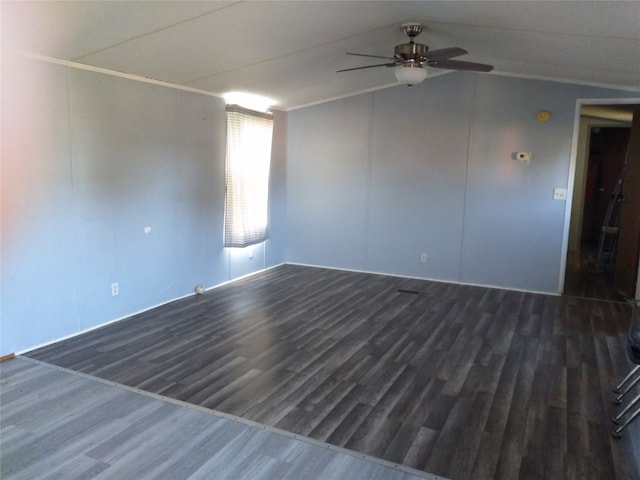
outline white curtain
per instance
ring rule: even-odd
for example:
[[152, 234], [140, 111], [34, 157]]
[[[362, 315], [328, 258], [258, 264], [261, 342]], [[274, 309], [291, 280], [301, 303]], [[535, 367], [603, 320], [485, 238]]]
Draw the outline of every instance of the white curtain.
[[224, 228], [224, 247], [243, 247], [265, 241], [268, 236], [268, 191], [273, 123], [273, 114], [257, 112], [234, 105], [228, 105], [226, 109], [227, 129], [226, 162], [226, 182]]

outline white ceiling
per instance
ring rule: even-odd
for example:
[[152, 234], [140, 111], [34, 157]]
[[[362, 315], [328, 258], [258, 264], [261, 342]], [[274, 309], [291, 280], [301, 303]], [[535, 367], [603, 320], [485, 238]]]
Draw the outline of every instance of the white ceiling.
[[[1, 2], [2, 46], [221, 94], [235, 89], [272, 97], [276, 107], [287, 109], [395, 84], [392, 70], [384, 67], [335, 74], [336, 70], [379, 62], [375, 60], [344, 55], [346, 51], [392, 56], [394, 45], [407, 41], [399, 25], [407, 21], [420, 21], [427, 27], [418, 40], [433, 49], [455, 46], [464, 48], [471, 53], [457, 59], [493, 64], [495, 73], [535, 77], [640, 90], [640, 1], [435, 1], [149, 1]], [[446, 71], [431, 69], [433, 73]]]

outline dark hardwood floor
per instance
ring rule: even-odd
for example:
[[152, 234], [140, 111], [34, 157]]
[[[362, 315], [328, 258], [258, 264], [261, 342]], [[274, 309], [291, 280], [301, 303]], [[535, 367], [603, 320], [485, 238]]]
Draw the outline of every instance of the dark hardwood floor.
[[422, 480], [442, 480], [437, 477], [350, 452], [262, 426], [178, 401], [164, 398], [27, 358], [18, 357], [0, 364], [0, 435], [2, 442], [0, 453], [0, 478], [7, 480], [55, 479], [64, 480], [189, 480], [204, 479], [227, 480]]
[[27, 356], [117, 382], [238, 416], [453, 479], [640, 479], [640, 422], [631, 426], [620, 441], [612, 438], [609, 418], [616, 412], [611, 389], [630, 368], [624, 348], [632, 310], [628, 304], [527, 293], [291, 265], [285, 265], [195, 296], [31, 352]]

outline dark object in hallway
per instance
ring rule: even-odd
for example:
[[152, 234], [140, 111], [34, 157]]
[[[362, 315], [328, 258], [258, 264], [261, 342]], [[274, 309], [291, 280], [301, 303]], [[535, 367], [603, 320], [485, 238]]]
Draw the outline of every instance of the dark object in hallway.
[[[621, 442], [611, 438], [609, 418], [615, 414], [610, 388], [629, 370], [625, 352], [630, 306], [622, 304], [325, 269], [285, 265], [29, 353], [34, 358], [266, 424], [453, 479], [640, 479], [640, 424], [631, 425]], [[419, 295], [399, 293], [397, 289], [419, 291]]]

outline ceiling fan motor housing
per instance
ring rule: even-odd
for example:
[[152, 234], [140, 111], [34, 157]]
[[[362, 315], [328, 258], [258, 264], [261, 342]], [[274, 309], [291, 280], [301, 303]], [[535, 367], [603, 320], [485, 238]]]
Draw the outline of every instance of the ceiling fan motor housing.
[[421, 63], [426, 62], [427, 58], [426, 54], [429, 49], [426, 45], [414, 43], [408, 43], [404, 44], [398, 45], [394, 48], [394, 56], [397, 61], [402, 62], [409, 61], [413, 61], [417, 63]]

